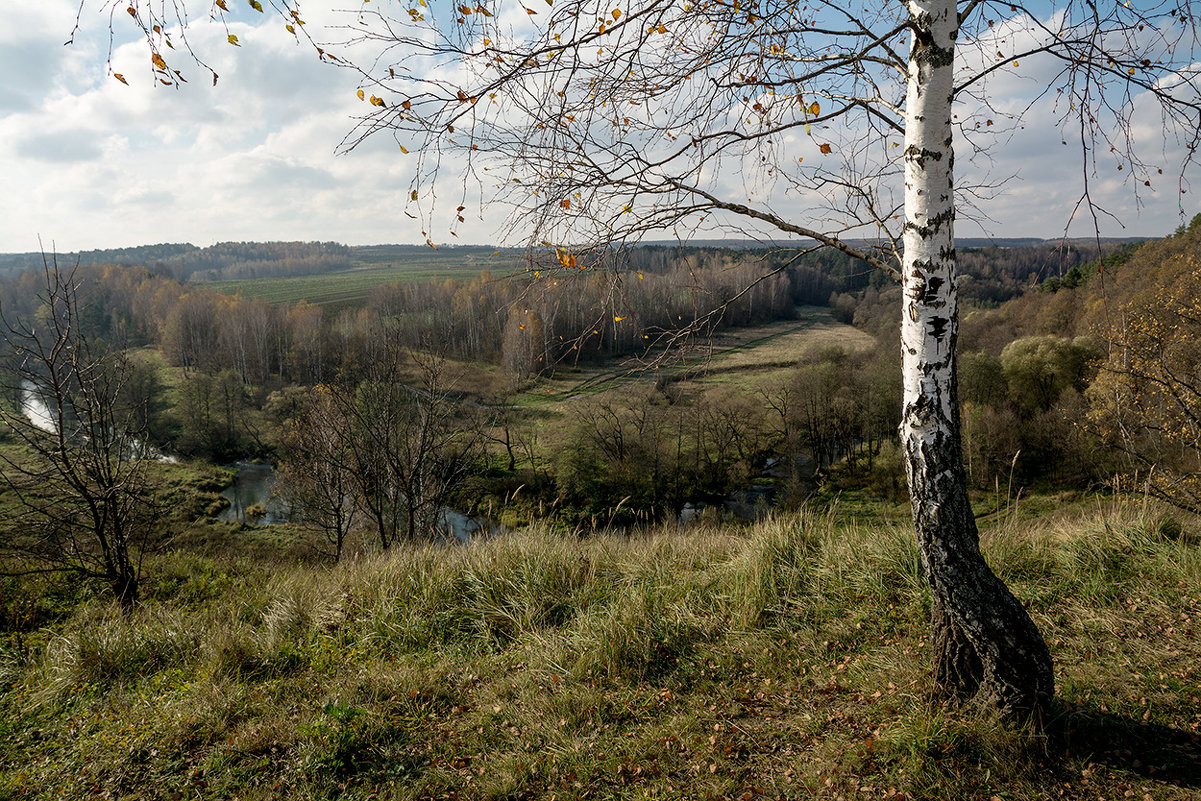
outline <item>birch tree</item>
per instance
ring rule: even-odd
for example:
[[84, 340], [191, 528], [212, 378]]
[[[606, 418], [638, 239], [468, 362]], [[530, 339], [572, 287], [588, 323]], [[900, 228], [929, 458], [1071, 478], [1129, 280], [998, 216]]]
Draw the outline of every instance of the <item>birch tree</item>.
[[[933, 599], [933, 634], [938, 690], [950, 699], [975, 698], [1002, 711], [1038, 711], [1054, 694], [1048, 648], [1019, 602], [982, 560], [962, 465], [955, 371], [957, 314], [954, 223], [958, 209], [984, 212], [1001, 179], [953, 183], [955, 156], [985, 155], [1030, 114], [1052, 115], [1081, 160], [1078, 214], [1104, 215], [1092, 202], [1092, 184], [1119, 174], [1133, 193], [1184, 190], [1199, 131], [1196, 21], [1187, 2], [1071, 2], [1035, 7], [981, 0], [908, 0], [875, 6], [817, 0], [421, 0], [357, 5], [332, 32], [316, 34], [297, 3], [270, 0], [292, 34], [316, 47], [319, 58], [360, 71], [363, 113], [344, 142], [348, 148], [370, 136], [391, 136], [415, 168], [408, 212], [429, 240], [459, 233], [474, 203], [509, 203], [513, 228], [563, 270], [599, 269], [601, 260], [576, 258], [654, 232], [733, 231], [741, 235], [782, 235], [858, 257], [902, 283], [901, 340], [904, 379], [903, 438], [917, 538]], [[187, 22], [180, 3], [113, 2], [106, 7], [126, 11], [147, 39], [155, 78], [176, 85]], [[1037, 102], [1009, 111], [991, 87], [1035, 67]], [[1153, 146], [1134, 122], [1150, 112], [1167, 145]], [[217, 1], [210, 13], [224, 20], [227, 3]], [[163, 47], [173, 30], [175, 49]]]

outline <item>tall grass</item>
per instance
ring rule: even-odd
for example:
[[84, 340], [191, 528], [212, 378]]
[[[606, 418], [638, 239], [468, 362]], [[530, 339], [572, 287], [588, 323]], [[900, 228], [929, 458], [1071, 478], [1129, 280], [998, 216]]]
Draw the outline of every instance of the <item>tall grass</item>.
[[[25, 652], [0, 651], [0, 797], [121, 797], [331, 797], [464, 798], [771, 797], [1054, 797], [1066, 771], [1088, 771], [1108, 795], [1145, 785], [1158, 798], [1189, 788], [1153, 777], [1130, 778], [1130, 766], [1098, 769], [1095, 756], [1056, 757], [1055, 782], [1031, 766], [1051, 757], [1048, 741], [990, 722], [931, 707], [925, 692], [930, 676], [925, 635], [929, 602], [912, 536], [903, 527], [842, 522], [836, 510], [775, 518], [748, 528], [669, 528], [583, 539], [538, 527], [462, 547], [413, 546], [349, 561], [332, 569], [180, 554], [161, 558], [147, 606], [131, 615], [88, 600]], [[1012, 513], [983, 532], [983, 550], [1028, 605], [1057, 656], [1065, 715], [1112, 714], [1172, 731], [1197, 731], [1201, 650], [1194, 632], [1201, 615], [1201, 547], [1188, 526], [1142, 506], [1077, 507], [1031, 520]]]

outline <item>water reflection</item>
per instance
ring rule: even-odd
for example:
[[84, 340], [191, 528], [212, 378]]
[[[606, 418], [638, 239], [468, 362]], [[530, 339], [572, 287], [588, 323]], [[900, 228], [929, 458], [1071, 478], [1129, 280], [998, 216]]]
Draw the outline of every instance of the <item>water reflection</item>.
[[450, 508], [443, 508], [439, 514], [438, 527], [444, 536], [448, 534], [458, 541], [465, 542], [477, 537], [485, 537], [508, 532], [508, 528], [496, 521], [483, 517], [471, 517]]
[[679, 524], [687, 524], [701, 519], [706, 507], [715, 506], [735, 519], [752, 522], [764, 519], [774, 510], [778, 503], [775, 484], [754, 484], [731, 494], [718, 504], [707, 504], [699, 501], [685, 503], [678, 517]]
[[27, 379], [22, 379], [20, 385], [20, 410], [35, 428], [48, 433], [57, 433], [57, 426], [54, 417], [34, 383]]
[[[23, 378], [20, 385], [19, 402], [21, 412], [30, 422], [33, 427], [52, 435], [58, 432], [58, 417], [45, 401], [45, 396], [33, 381]], [[121, 458], [128, 461], [137, 460], [150, 460], [173, 464], [178, 463], [178, 458], [164, 453], [153, 445], [143, 440], [131, 437], [118, 440], [121, 446]], [[68, 438], [76, 442], [80, 432], [80, 426], [76, 425], [75, 431], [68, 432]]]
[[[274, 494], [275, 474], [271, 465], [238, 462], [233, 484], [220, 494], [231, 504], [217, 516], [219, 520], [260, 525], [274, 525], [290, 522], [290, 509]], [[463, 542], [482, 536], [489, 536], [507, 531], [503, 525], [487, 518], [469, 516], [449, 508], [444, 508], [439, 512], [438, 523], [440, 539], [452, 539]]]
[[269, 525], [287, 523], [290, 518], [288, 511], [274, 494], [275, 475], [272, 466], [263, 464], [238, 463], [233, 483], [220, 494], [231, 504], [218, 515], [218, 519], [225, 521]]

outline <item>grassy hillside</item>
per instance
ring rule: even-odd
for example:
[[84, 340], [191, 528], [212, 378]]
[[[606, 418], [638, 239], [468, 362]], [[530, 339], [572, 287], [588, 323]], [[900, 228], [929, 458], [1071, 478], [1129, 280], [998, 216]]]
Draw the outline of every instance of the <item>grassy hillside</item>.
[[4, 585], [5, 643], [0, 661], [0, 798], [557, 799], [586, 798], [1190, 799], [1201, 793], [1201, 590], [1201, 545], [1195, 532], [1138, 504], [1085, 504], [1062, 496], [1042, 502], [1060, 511], [1031, 520], [1013, 511], [985, 528], [984, 547], [999, 571], [1029, 605], [1057, 660], [1060, 706], [1044, 737], [1004, 726], [972, 713], [930, 707], [927, 603], [914, 544], [903, 526], [841, 522], [837, 512], [783, 518], [748, 529], [667, 529], [583, 540], [535, 528], [471, 546], [405, 548], [327, 568], [258, 557], [231, 538], [222, 557], [181, 550], [155, 561], [144, 608], [128, 617], [72, 588], [40, 579]]
[[961, 351], [982, 350], [999, 353], [1005, 345], [1017, 338], [1036, 335], [1074, 336], [1085, 335], [1107, 336], [1120, 327], [1124, 307], [1145, 303], [1157, 293], [1181, 281], [1189, 281], [1201, 255], [1201, 221], [1189, 229], [1159, 240], [1150, 241], [1131, 251], [1124, 251], [1112, 258], [1098, 272], [1096, 263], [1081, 271], [1077, 282], [1062, 285], [1055, 291], [1029, 292], [996, 308], [968, 312], [963, 319], [960, 342]]
[[793, 366], [809, 352], [832, 346], [853, 350], [867, 350], [877, 345], [871, 336], [849, 325], [836, 321], [826, 307], [797, 307], [795, 319], [775, 321], [764, 325], [724, 330], [698, 340], [682, 353], [670, 353], [660, 365], [653, 362], [654, 353], [644, 360], [630, 359], [578, 366], [558, 364], [553, 375], [537, 379], [518, 397], [522, 403], [549, 405], [630, 385], [656, 381], [662, 376], [700, 386], [732, 382], [743, 389], [754, 390], [778, 377], [781, 369]]

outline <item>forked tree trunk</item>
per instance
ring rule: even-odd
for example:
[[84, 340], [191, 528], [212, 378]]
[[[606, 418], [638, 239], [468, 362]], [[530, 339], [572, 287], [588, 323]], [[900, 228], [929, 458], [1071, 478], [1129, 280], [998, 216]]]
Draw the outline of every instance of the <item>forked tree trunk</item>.
[[938, 690], [950, 699], [974, 698], [1005, 713], [1030, 713], [1044, 709], [1053, 695], [1052, 661], [1044, 640], [1021, 604], [982, 559], [962, 461], [956, 381], [957, 299], [953, 225], [951, 96], [958, 20], [955, 0], [909, 0], [913, 24], [906, 111], [905, 206], [902, 337], [904, 402], [901, 430], [915, 526], [924, 571], [933, 595], [932, 639]]

